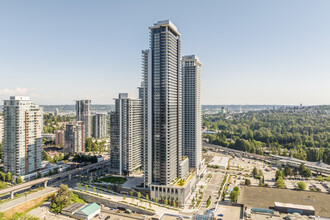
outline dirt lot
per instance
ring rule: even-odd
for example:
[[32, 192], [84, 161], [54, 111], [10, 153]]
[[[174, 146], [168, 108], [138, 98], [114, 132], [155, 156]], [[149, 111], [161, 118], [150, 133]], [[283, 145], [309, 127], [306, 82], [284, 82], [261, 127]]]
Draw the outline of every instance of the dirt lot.
[[317, 216], [330, 217], [330, 194], [321, 193], [315, 192], [303, 191], [299, 191], [283, 189], [272, 188], [258, 187], [244, 187], [240, 187], [240, 195], [238, 199], [238, 203], [242, 203], [246, 206], [251, 207], [266, 208], [273, 207], [274, 202], [280, 202], [297, 204], [306, 205], [311, 205], [315, 208]]

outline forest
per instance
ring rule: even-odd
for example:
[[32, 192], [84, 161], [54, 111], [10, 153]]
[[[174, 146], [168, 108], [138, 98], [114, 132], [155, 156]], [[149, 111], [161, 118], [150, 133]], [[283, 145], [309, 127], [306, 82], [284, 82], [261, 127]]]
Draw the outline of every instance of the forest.
[[208, 138], [210, 143], [248, 152], [263, 155], [266, 153], [285, 156], [292, 156], [299, 159], [310, 161], [322, 161], [330, 165], [330, 106], [313, 106], [311, 107], [295, 107], [277, 110], [253, 111], [235, 114], [207, 114], [203, 115], [203, 126], [212, 131], [216, 131], [215, 134], [204, 135], [204, 138]]

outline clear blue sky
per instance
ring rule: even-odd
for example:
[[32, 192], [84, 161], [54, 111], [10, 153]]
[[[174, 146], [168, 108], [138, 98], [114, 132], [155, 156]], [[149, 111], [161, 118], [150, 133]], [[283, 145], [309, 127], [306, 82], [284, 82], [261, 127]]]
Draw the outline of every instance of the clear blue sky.
[[118, 1], [104, 0], [20, 0], [0, 0], [0, 99], [6, 99], [11, 95], [29, 95], [40, 104], [73, 104], [73, 99], [90, 98], [94, 104], [104, 104], [113, 103], [113, 99], [120, 92], [136, 93], [141, 79], [141, 50], [148, 48], [149, 31], [148, 27], [157, 21], [169, 19], [177, 26], [182, 36], [182, 55], [196, 54], [203, 63], [202, 92], [202, 104], [302, 104], [307, 105], [330, 104], [330, 0], [261, 0], [257, 1], [245, 0], [165, 1], [122, 0]]

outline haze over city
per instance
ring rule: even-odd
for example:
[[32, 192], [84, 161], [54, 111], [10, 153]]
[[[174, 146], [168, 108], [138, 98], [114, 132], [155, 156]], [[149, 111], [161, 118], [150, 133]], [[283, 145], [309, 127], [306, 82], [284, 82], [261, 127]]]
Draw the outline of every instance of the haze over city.
[[137, 95], [137, 88], [140, 84], [141, 72], [141, 52], [148, 44], [149, 35], [148, 30], [156, 21], [171, 19], [182, 33], [182, 55], [197, 54], [203, 64], [202, 85], [202, 104], [253, 104], [314, 105], [329, 104], [330, 96], [330, 88], [328, 84], [330, 79], [330, 1], [322, 1], [206, 1], [76, 1], [0, 1], [0, 99], [7, 99], [11, 95], [27, 95], [40, 104], [74, 104], [73, 100], [82, 99], [91, 99], [93, 104], [114, 104], [113, 100], [119, 92], [128, 92]]

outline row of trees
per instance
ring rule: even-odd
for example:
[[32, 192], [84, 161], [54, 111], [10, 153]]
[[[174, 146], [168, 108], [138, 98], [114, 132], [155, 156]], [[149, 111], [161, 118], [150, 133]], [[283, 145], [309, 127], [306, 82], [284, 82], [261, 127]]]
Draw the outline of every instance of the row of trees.
[[70, 156], [69, 154], [62, 155], [64, 154], [60, 153], [57, 155], [55, 155], [52, 157], [49, 155], [47, 153], [44, 149], [42, 152], [42, 160], [45, 161], [49, 161], [51, 163], [55, 163], [59, 161], [68, 160]]
[[94, 152], [95, 154], [97, 153], [102, 154], [100, 153], [105, 152], [106, 148], [105, 143], [106, 145], [106, 141], [100, 141], [100, 142], [96, 140], [97, 141], [93, 141], [93, 139], [91, 138], [87, 138], [85, 144], [85, 151], [88, 152]]
[[203, 116], [203, 125], [210, 130], [219, 131], [212, 135], [204, 135], [209, 139], [210, 143], [248, 152], [260, 154], [264, 154], [263, 148], [267, 147], [272, 154], [288, 156], [292, 156], [302, 160], [315, 161], [321, 161], [330, 164], [330, 106], [319, 106], [302, 109], [298, 111], [293, 109], [287, 110], [278, 110], [250, 112], [240, 114], [230, 115], [232, 119], [228, 119], [227, 115], [219, 114]]
[[82, 154], [75, 154], [73, 160], [75, 162], [80, 162], [78, 163], [84, 162], [97, 163], [98, 159], [97, 160], [97, 156], [86, 155]]

